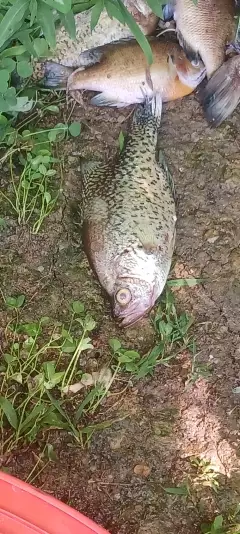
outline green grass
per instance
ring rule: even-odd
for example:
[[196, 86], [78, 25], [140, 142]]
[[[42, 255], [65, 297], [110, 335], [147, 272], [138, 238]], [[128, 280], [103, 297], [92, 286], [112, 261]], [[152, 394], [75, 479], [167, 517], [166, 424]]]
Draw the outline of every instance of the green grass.
[[55, 104], [41, 105], [38, 109], [37, 115], [33, 114], [35, 121], [34, 128], [32, 124], [32, 115], [16, 128], [12, 128], [7, 122], [2, 147], [6, 143], [9, 148], [3, 155], [0, 161], [9, 167], [10, 180], [6, 185], [6, 190], [0, 192], [0, 198], [3, 207], [1, 211], [8, 206], [16, 217], [19, 225], [28, 225], [33, 233], [38, 233], [45, 219], [55, 209], [59, 196], [62, 192], [63, 172], [63, 158], [59, 157], [60, 151], [60, 144], [70, 136], [76, 137], [81, 131], [81, 125], [75, 121], [69, 124], [57, 123], [54, 127], [47, 129], [37, 128], [37, 121], [48, 113], [57, 114], [61, 111], [55, 101]]
[[233, 511], [228, 513], [225, 517], [221, 514], [217, 515], [211, 523], [207, 524], [201, 524], [201, 532], [204, 534], [240, 534], [240, 504], [238, 504]]
[[[83, 441], [81, 429], [78, 425], [79, 417], [72, 410], [68, 410], [69, 399], [64, 396], [64, 390], [73, 378], [81, 378], [83, 372], [79, 365], [79, 358], [83, 352], [92, 348], [91, 339], [89, 335], [96, 323], [85, 311], [83, 306], [77, 302], [72, 303], [67, 327], [61, 323], [52, 321], [48, 317], [43, 317], [37, 322], [24, 323], [20, 320], [21, 308], [24, 304], [24, 296], [5, 298], [7, 306], [13, 310], [14, 316], [5, 328], [5, 346], [1, 368], [0, 402], [1, 414], [0, 419], [2, 452], [9, 452], [19, 445], [22, 441], [32, 442], [40, 432], [55, 428], [68, 430], [79, 444]], [[83, 415], [87, 410], [89, 401], [87, 401], [82, 411]]]
[[156, 345], [147, 354], [141, 355], [136, 351], [123, 348], [119, 339], [109, 339], [110, 351], [108, 364], [92, 373], [88, 373], [81, 365], [82, 354], [94, 350], [91, 335], [96, 326], [94, 319], [87, 313], [82, 303], [76, 300], [71, 304], [66, 324], [54, 321], [47, 317], [42, 317], [37, 321], [25, 323], [22, 319], [22, 309], [28, 307], [24, 295], [5, 297], [5, 304], [12, 316], [5, 329], [3, 357], [0, 369], [0, 412], [1, 446], [2, 453], [11, 451], [22, 443], [35, 441], [38, 435], [54, 428], [68, 431], [79, 445], [89, 444], [94, 431], [109, 427], [115, 420], [96, 421], [95, 416], [104, 399], [111, 396], [112, 387], [116, 388], [116, 378], [121, 374], [126, 374], [127, 384], [153, 374], [158, 365], [170, 366], [171, 361], [184, 348], [191, 348], [193, 340], [189, 332], [193, 319], [184, 313], [177, 314], [173, 294], [168, 290], [157, 311], [154, 321], [156, 333]]

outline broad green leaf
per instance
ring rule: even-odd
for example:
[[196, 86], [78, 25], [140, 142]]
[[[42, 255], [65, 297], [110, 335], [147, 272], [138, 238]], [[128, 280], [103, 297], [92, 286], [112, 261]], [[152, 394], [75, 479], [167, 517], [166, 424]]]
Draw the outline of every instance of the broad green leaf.
[[66, 339], [63, 344], [62, 347], [62, 352], [67, 353], [71, 353], [75, 352], [76, 348], [76, 343], [74, 342], [72, 342]]
[[33, 100], [29, 100], [28, 97], [17, 97], [17, 104], [13, 106], [10, 107], [9, 110], [17, 112], [26, 112], [30, 111], [33, 105]]
[[130, 361], [133, 361], [139, 359], [140, 357], [139, 353], [133, 350], [127, 350], [124, 352], [124, 356], [130, 358]]
[[6, 220], [1, 217], [0, 218], [0, 229], [5, 229], [7, 225], [7, 224]]
[[28, 61], [24, 60], [17, 63], [17, 72], [21, 78], [27, 78], [31, 76], [33, 72], [33, 69], [31, 65]]
[[8, 83], [10, 75], [8, 70], [4, 69], [0, 71], [0, 92], [4, 94], [7, 91], [8, 87]]
[[76, 38], [76, 26], [75, 19], [74, 15], [72, 11], [68, 11], [70, 12], [66, 14], [60, 14], [60, 17], [61, 21], [65, 28], [71, 38], [71, 39], [75, 40]]
[[22, 307], [23, 303], [24, 305], [25, 299], [25, 295], [19, 295], [18, 297], [17, 295], [16, 302], [16, 307], [18, 308]]
[[149, 64], [150, 65], [151, 65], [153, 61], [153, 57], [151, 48], [148, 41], [133, 17], [128, 11], [125, 6], [122, 2], [121, 0], [117, 0], [118, 2], [119, 8], [124, 17], [124, 19], [141, 47], [146, 57]]
[[92, 346], [91, 339], [88, 337], [87, 337], [83, 339], [80, 344], [79, 348], [81, 352], [86, 350], [90, 350], [93, 349], [93, 344]]
[[35, 38], [33, 42], [33, 47], [37, 56], [39, 57], [43, 57], [47, 55], [48, 53], [48, 44], [45, 38]]
[[84, 11], [88, 10], [92, 8], [95, 2], [93, 1], [95, 0], [88, 0], [90, 1], [85, 1], [77, 3], [74, 2], [72, 8], [73, 13], [76, 14], [80, 13]]
[[30, 21], [29, 23], [30, 27], [32, 26], [36, 18], [37, 14], [37, 0], [30, 0], [29, 8], [30, 14]]
[[78, 301], [73, 301], [71, 305], [74, 312], [74, 313], [78, 314], [82, 314], [84, 311], [84, 304], [82, 302]]
[[98, 0], [93, 7], [91, 11], [91, 22], [90, 27], [91, 25], [91, 31], [93, 31], [97, 24], [99, 20], [101, 14], [104, 8], [104, 5], [103, 0]]
[[23, 18], [29, 5], [29, 0], [16, 0], [12, 6], [8, 10], [4, 16], [0, 24], [0, 49], [4, 45], [7, 40], [11, 37], [18, 28], [18, 24]]
[[71, 7], [71, 0], [44, 0], [44, 2], [61, 13], [66, 14], [70, 11]]
[[69, 133], [74, 137], [76, 137], [80, 135], [81, 129], [81, 124], [78, 122], [73, 122], [69, 127]]
[[39, 415], [43, 415], [45, 411], [46, 410], [45, 405], [40, 403], [35, 406], [30, 413], [27, 414], [20, 427], [20, 432], [18, 433], [22, 434], [26, 432], [29, 428], [33, 427], [36, 420], [38, 419]]
[[3, 58], [1, 61], [1, 69], [6, 69], [9, 73], [13, 72], [16, 66], [16, 62], [13, 59], [9, 58]]
[[123, 354], [118, 357], [118, 361], [121, 363], [132, 363], [132, 361], [131, 357], [130, 357], [125, 354]]
[[10, 425], [15, 429], [17, 429], [18, 423], [18, 419], [17, 414], [11, 402], [6, 398], [1, 396], [0, 399], [0, 407], [4, 413]]
[[55, 114], [59, 113], [60, 111], [59, 107], [56, 105], [51, 105], [46, 108], [46, 109], [52, 113]]
[[176, 279], [168, 280], [167, 283], [168, 287], [180, 287], [187, 286], [192, 287], [199, 284], [200, 284], [207, 280], [200, 278], [178, 278], [180, 279]]
[[43, 362], [43, 368], [47, 379], [50, 380], [55, 373], [55, 362], [53, 361]]
[[10, 48], [8, 48], [2, 51], [0, 55], [1, 58], [6, 57], [12, 57], [19, 56], [25, 53], [26, 51], [26, 50], [25, 46], [21, 45], [17, 45], [19, 46], [14, 46]]
[[9, 110], [9, 106], [8, 104], [2, 95], [0, 95], [0, 112], [8, 112]]
[[213, 524], [214, 530], [216, 530], [220, 529], [223, 525], [223, 516], [221, 515], [219, 515], [215, 517]]
[[118, 339], [112, 338], [113, 339], [109, 339], [108, 344], [109, 342], [109, 345], [112, 349], [115, 353], [116, 352], [120, 349], [121, 349], [121, 343]]
[[5, 302], [7, 306], [13, 308], [17, 307], [17, 299], [14, 297], [9, 297], [11, 296], [7, 297], [6, 296]]
[[47, 456], [49, 461], [57, 461], [57, 457], [52, 444], [48, 443], [47, 446]]
[[109, 17], [112, 18], [116, 18], [120, 23], [125, 24], [124, 16], [123, 15], [113, 1], [105, 0], [105, 7]]
[[96, 321], [89, 315], [88, 314], [85, 318], [84, 323], [84, 327], [86, 331], [90, 332], [94, 329], [96, 325]]
[[14, 361], [16, 361], [16, 357], [14, 355], [7, 353], [6, 352], [3, 356], [5, 361], [8, 365], [12, 363]]
[[60, 401], [56, 400], [51, 394], [48, 390], [47, 392], [46, 392], [51, 402], [51, 403], [55, 408], [62, 416], [68, 423], [69, 426], [73, 432], [76, 438], [77, 436], [78, 438], [78, 432], [76, 428], [75, 428], [66, 412], [62, 409]]
[[56, 44], [56, 33], [55, 29], [54, 18], [52, 10], [43, 0], [39, 0], [38, 5], [37, 18], [43, 31], [45, 37], [48, 43], [51, 48], [55, 48]]
[[158, 16], [158, 17], [163, 18], [162, 6], [165, 2], [165, 0], [147, 0], [147, 2], [152, 11]]
[[[19, 40], [21, 43], [26, 49], [29, 55], [34, 55], [35, 51], [34, 50], [32, 41], [30, 38], [30, 30], [28, 29], [26, 30], [22, 30], [18, 32], [14, 35], [14, 39]], [[24, 57], [23, 59], [30, 59], [30, 56], [29, 58]]]
[[166, 493], [176, 495], [188, 495], [188, 490], [186, 486], [182, 486], [178, 487], [175, 487], [163, 488]]
[[49, 204], [51, 200], [51, 198], [52, 198], [50, 193], [47, 191], [45, 191], [44, 195], [44, 199], [47, 205], [48, 204]]
[[84, 410], [87, 406], [96, 396], [96, 395], [99, 391], [99, 386], [97, 386], [91, 390], [87, 395], [78, 408], [75, 414], [74, 419], [75, 423], [79, 423], [78, 422], [82, 415], [84, 411]]

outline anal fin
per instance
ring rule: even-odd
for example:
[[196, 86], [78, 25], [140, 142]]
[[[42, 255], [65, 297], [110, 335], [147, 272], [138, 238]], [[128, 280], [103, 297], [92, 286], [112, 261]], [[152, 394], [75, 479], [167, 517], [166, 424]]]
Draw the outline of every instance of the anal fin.
[[112, 107], [122, 108], [127, 106], [131, 104], [123, 102], [122, 102], [116, 99], [111, 95], [109, 95], [106, 93], [102, 92], [93, 97], [90, 102], [93, 106], [103, 107], [107, 106]]

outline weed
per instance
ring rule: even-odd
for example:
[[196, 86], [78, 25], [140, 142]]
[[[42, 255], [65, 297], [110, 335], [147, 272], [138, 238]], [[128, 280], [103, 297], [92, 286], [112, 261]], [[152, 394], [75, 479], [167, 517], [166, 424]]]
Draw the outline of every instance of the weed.
[[204, 459], [196, 458], [192, 458], [191, 461], [192, 466], [196, 469], [196, 474], [192, 480], [195, 488], [197, 489], [200, 487], [209, 487], [217, 493], [219, 489], [218, 474], [211, 466], [211, 462]]
[[[7, 297], [4, 302], [15, 311], [15, 316], [6, 327], [2, 363], [0, 370], [0, 411], [1, 447], [3, 452], [10, 452], [22, 441], [32, 442], [40, 432], [45, 432], [51, 428], [66, 429], [80, 445], [84, 442], [83, 435], [87, 435], [87, 442], [97, 427], [93, 424], [89, 430], [84, 429], [83, 419], [87, 414], [95, 411], [107, 392], [107, 388], [97, 385], [83, 399], [74, 416], [72, 403], [64, 394], [64, 388], [70, 384], [74, 377], [80, 377], [84, 374], [79, 365], [80, 356], [85, 351], [93, 348], [89, 334], [95, 328], [95, 321], [86, 313], [82, 304], [78, 300], [72, 303], [68, 328], [60, 322], [54, 322], [44, 316], [38, 322], [26, 323], [19, 320], [19, 309], [24, 303], [24, 295], [16, 297]], [[110, 422], [98, 423], [99, 428], [103, 425]]]
[[[75, 136], [79, 134], [81, 130], [81, 124], [74, 122], [69, 126], [61, 123], [57, 124], [54, 128], [42, 130], [26, 130], [10, 132], [8, 139], [9, 142], [12, 134], [12, 148], [9, 153], [8, 162], [9, 162], [11, 179], [10, 190], [8, 194], [1, 192], [1, 197], [8, 202], [17, 216], [19, 224], [30, 224], [33, 233], [38, 233], [46, 217], [51, 213], [55, 206], [61, 191], [62, 181], [62, 163], [60, 159], [55, 157], [54, 143], [61, 141], [69, 134]], [[21, 165], [22, 171], [16, 173], [16, 169]], [[17, 151], [17, 165], [13, 163], [16, 159], [16, 149]], [[56, 177], [59, 172], [60, 180]]]
[[111, 339], [109, 343], [113, 353], [114, 358], [121, 370], [131, 374], [135, 379], [139, 379], [148, 375], [152, 375], [156, 366], [160, 365], [169, 366], [169, 362], [184, 348], [192, 348], [194, 343], [192, 338], [189, 334], [189, 330], [193, 322], [193, 318], [185, 313], [178, 314], [176, 310], [174, 296], [172, 292], [167, 289], [164, 297], [158, 307], [154, 320], [154, 325], [157, 338], [157, 343], [148, 353], [142, 356], [136, 350], [127, 350], [122, 347], [121, 342], [117, 339]]
[[240, 514], [239, 516], [240, 508], [240, 504], [238, 504], [235, 509], [234, 513], [229, 513], [225, 519], [222, 514], [215, 517], [212, 523], [206, 524], [201, 524], [201, 532], [204, 534], [240, 534]]
[[211, 363], [198, 363], [197, 360], [197, 355], [195, 349], [194, 351], [192, 361], [191, 369], [188, 375], [188, 377], [185, 384], [185, 388], [187, 389], [191, 387], [201, 378], [207, 379], [211, 376], [212, 372], [212, 367]]

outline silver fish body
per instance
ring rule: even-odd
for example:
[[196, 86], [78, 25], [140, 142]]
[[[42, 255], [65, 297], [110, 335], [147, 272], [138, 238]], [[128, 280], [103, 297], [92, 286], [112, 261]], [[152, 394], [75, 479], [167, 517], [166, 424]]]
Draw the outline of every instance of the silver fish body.
[[164, 165], [159, 163], [156, 159], [157, 136], [162, 106], [160, 97], [154, 97], [151, 103], [146, 102], [135, 111], [131, 133], [117, 163], [83, 167], [83, 233], [85, 250], [91, 264], [102, 286], [111, 298], [114, 316], [120, 320], [122, 326], [127, 326], [136, 322], [150, 310], [162, 292], [170, 269], [174, 246], [176, 217], [175, 206], [171, 184]]

